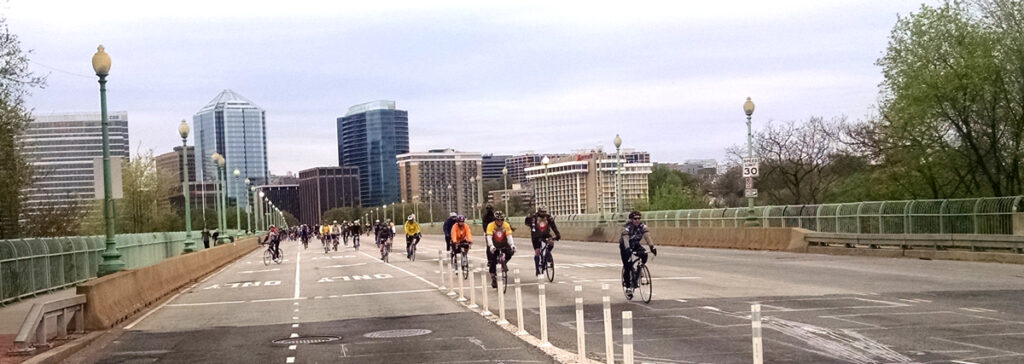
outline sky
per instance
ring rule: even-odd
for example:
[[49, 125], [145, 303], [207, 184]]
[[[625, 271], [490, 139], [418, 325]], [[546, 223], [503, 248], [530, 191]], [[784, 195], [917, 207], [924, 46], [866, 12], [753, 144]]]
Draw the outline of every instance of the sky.
[[31, 50], [31, 70], [48, 76], [47, 88], [34, 90], [28, 102], [36, 114], [99, 110], [98, 87], [90, 59], [100, 43], [112, 59], [107, 96], [109, 109], [128, 111], [132, 154], [147, 150], [160, 154], [181, 143], [176, 128], [226, 88], [233, 90], [266, 110], [269, 169], [276, 175], [317, 166], [337, 165], [336, 121], [350, 106], [380, 99], [395, 100], [399, 109], [408, 110], [411, 151], [445, 148], [482, 153], [513, 154], [525, 151], [556, 153], [599, 147], [613, 151], [612, 139], [620, 133], [625, 148], [649, 151], [654, 162], [680, 162], [691, 159], [726, 159], [726, 148], [747, 142], [743, 103], [748, 96], [756, 103], [753, 126], [820, 116], [865, 119], [875, 112], [882, 76], [875, 62], [884, 52], [894, 22], [919, 8], [922, 1], [673, 1], [669, 2], [435, 1], [391, 2], [261, 1], [79, 1], [7, 0], [0, 9], [24, 50]]

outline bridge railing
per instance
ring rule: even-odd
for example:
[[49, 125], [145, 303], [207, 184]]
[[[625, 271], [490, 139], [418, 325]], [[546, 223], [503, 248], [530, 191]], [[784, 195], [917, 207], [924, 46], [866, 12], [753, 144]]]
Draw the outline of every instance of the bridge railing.
[[[817, 232], [859, 234], [963, 234], [986, 235], [1024, 235], [1024, 196], [931, 200], [878, 201], [833, 204], [805, 205], [755, 206], [752, 215], [761, 227], [797, 227]], [[644, 212], [644, 220], [649, 226], [680, 227], [710, 227], [733, 228], [743, 227], [748, 217], [748, 208], [729, 208], [653, 211]], [[621, 225], [626, 221], [627, 213], [608, 213], [604, 214], [583, 214], [558, 217], [559, 225], [578, 226]], [[512, 221], [522, 221], [519, 216]]]
[[[97, 276], [98, 267], [102, 260], [100, 255], [105, 248], [105, 236], [74, 236], [69, 237], [35, 238], [0, 240], [0, 305], [5, 303], [36, 294], [73, 285]], [[158, 232], [156, 233], [120, 234], [115, 236], [115, 242], [127, 269], [141, 268], [181, 254], [184, 250], [185, 232]], [[203, 249], [202, 239], [198, 232], [192, 232], [197, 249]]]

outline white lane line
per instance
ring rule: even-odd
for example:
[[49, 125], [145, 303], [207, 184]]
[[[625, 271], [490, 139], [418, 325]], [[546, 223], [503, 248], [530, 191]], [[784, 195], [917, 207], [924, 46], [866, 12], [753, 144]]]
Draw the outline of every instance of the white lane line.
[[355, 264], [336, 265], [322, 267], [325, 268], [340, 268], [358, 266], [364, 265], [367, 263], [357, 263]]
[[297, 252], [295, 276], [295, 287], [294, 298], [297, 299], [300, 297], [300, 268], [301, 256], [301, 252]]
[[396, 291], [374, 292], [368, 293], [350, 294], [342, 295], [342, 297], [351, 297], [366, 296], [381, 295], [400, 294], [413, 293], [428, 292], [432, 292], [436, 290], [436, 288], [434, 289], [408, 290], [404, 291]]
[[286, 359], [286, 363], [293, 363], [295, 362], [295, 358], [293, 357], [287, 357]]
[[281, 298], [263, 299], [253, 300], [247, 301], [251, 303], [267, 302], [284, 301], [288, 301], [305, 299], [307, 298], [301, 297], [297, 297], [295, 298]]
[[297, 346], [298, 345], [291, 345], [287, 348], [290, 350], [296, 350]]
[[299, 324], [292, 324], [292, 328], [298, 328], [299, 326]]
[[182, 307], [203, 306], [219, 305], [226, 304], [230, 304], [245, 303], [248, 301], [225, 301], [223, 302], [218, 302], [196, 303], [169, 304], [165, 306], [170, 307]]
[[420, 276], [406, 270], [402, 268], [395, 266], [391, 264], [380, 261], [375, 257], [368, 254], [364, 252], [359, 252], [362, 254], [374, 260], [393, 268], [401, 271], [426, 283], [431, 286], [435, 288], [435, 289], [439, 287], [438, 285]]
[[180, 291], [159, 306], [150, 311], [146, 313], [135, 321], [124, 327], [125, 330], [129, 330], [148, 317], [157, 311], [166, 306], [173, 301], [183, 293], [192, 289], [214, 276], [218, 275], [233, 264], [228, 264], [216, 272], [210, 275], [196, 283]]
[[290, 336], [290, 338], [297, 338], [298, 336], [298, 334], [296, 333], [292, 333]]

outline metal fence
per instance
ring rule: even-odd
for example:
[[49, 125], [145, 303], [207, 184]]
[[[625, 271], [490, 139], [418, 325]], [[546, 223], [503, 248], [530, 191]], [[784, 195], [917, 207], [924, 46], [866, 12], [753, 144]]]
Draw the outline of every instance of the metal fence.
[[[1008, 197], [932, 200], [881, 201], [834, 204], [807, 205], [765, 206], [754, 207], [752, 217], [763, 227], [796, 227], [819, 232], [863, 234], [974, 234], [1011, 235], [1024, 233], [1023, 196]], [[644, 220], [649, 226], [678, 227], [711, 227], [734, 228], [743, 227], [748, 219], [748, 208], [719, 208], [709, 209], [654, 211], [644, 212]], [[569, 226], [588, 226], [621, 224], [625, 222], [626, 213], [611, 214], [591, 214], [571, 215], [559, 218], [559, 224]]]
[[[97, 276], [98, 267], [102, 260], [100, 255], [105, 248], [104, 236], [77, 236], [73, 237], [36, 238], [0, 240], [0, 304], [36, 294], [73, 285]], [[115, 242], [127, 269], [141, 268], [181, 254], [184, 250], [185, 232], [160, 232], [156, 233], [122, 234], [115, 236]], [[196, 249], [203, 249], [201, 237], [197, 232], [193, 232], [193, 239], [197, 242]]]

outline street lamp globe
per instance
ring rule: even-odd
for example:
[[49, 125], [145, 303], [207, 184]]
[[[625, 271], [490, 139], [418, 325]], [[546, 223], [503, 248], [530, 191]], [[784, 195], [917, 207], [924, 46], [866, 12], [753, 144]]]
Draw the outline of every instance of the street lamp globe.
[[508, 170], [507, 167], [503, 167], [502, 172], [503, 175], [507, 175], [508, 174]]
[[541, 164], [545, 166], [549, 164], [550, 163], [550, 159], [548, 156], [544, 156], [541, 161]]
[[754, 112], [755, 106], [750, 97], [748, 97], [743, 105], [743, 109], [745, 113], [747, 116], [751, 116]]
[[259, 195], [260, 198], [264, 198], [265, 200], [265, 193], [262, 191], [260, 191], [258, 195]]
[[180, 135], [182, 139], [187, 139], [188, 135], [189, 135], [190, 129], [186, 121], [183, 119], [179, 125], [178, 129], [179, 135]]
[[247, 185], [251, 185], [251, 182], [249, 178], [246, 178], [244, 181], [245, 184]]
[[238, 175], [239, 177], [241, 173], [239, 169], [236, 168], [233, 172], [233, 174], [237, 177]]
[[616, 134], [615, 138], [613, 141], [614, 144], [616, 148], [620, 148], [621, 144], [622, 144], [622, 140], [619, 134]]
[[102, 45], [98, 45], [97, 51], [92, 58], [92, 64], [97, 76], [103, 77], [108, 76], [111, 65], [111, 60], [109, 56], [105, 51], [105, 49]]

